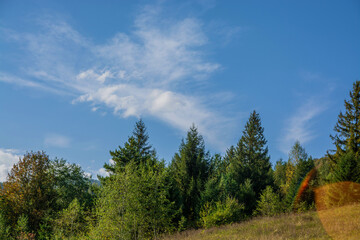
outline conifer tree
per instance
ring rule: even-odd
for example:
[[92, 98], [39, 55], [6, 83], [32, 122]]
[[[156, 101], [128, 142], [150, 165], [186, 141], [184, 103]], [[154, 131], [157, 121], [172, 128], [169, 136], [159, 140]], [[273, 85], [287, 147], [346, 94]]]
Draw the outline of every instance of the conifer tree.
[[276, 190], [280, 190], [280, 191], [284, 196], [285, 194], [284, 189], [286, 182], [286, 171], [287, 163], [281, 159], [277, 161], [275, 165], [274, 176], [274, 183], [276, 187]]
[[267, 141], [263, 135], [264, 129], [261, 125], [261, 120], [259, 114], [254, 110], [250, 115], [249, 119], [245, 126], [243, 134], [238, 143], [235, 150], [235, 154], [230, 161], [232, 167], [232, 171], [237, 173], [236, 181], [240, 184], [244, 182], [246, 179], [250, 179], [254, 190], [257, 196], [259, 196], [261, 192], [265, 187], [273, 182], [272, 180], [270, 158], [268, 155]]
[[360, 182], [358, 174], [354, 174], [354, 168], [356, 172], [360, 167], [360, 81], [356, 81], [353, 85], [353, 89], [350, 92], [350, 99], [344, 101], [345, 105], [345, 113], [340, 112], [337, 123], [334, 128], [336, 134], [330, 136], [336, 147], [336, 151], [333, 156], [329, 155], [329, 156], [332, 161], [332, 175], [331, 182], [346, 181]]
[[333, 142], [336, 147], [336, 154], [338, 155], [343, 153], [347, 151], [351, 151], [358, 155], [360, 154], [360, 81], [356, 81], [353, 85], [353, 89], [350, 93], [350, 100], [345, 100], [344, 102], [346, 111], [343, 114], [341, 111], [338, 117], [338, 121], [335, 126], [333, 130], [337, 133], [330, 136]]
[[113, 164], [109, 164], [105, 163], [104, 168], [111, 174], [109, 175], [113, 174], [117, 171], [121, 171], [129, 162], [134, 161], [138, 163], [142, 162], [146, 162], [156, 156], [156, 152], [148, 142], [149, 137], [146, 131], [146, 128], [144, 123], [141, 118], [135, 125], [134, 132], [133, 130], [133, 135], [129, 137], [127, 142], [124, 145], [124, 147], [119, 146], [118, 148], [113, 151], [109, 151], [112, 158]]
[[203, 191], [205, 183], [208, 177], [209, 161], [209, 154], [205, 151], [205, 147], [203, 137], [198, 133], [197, 128], [193, 125], [190, 129], [187, 134], [186, 140], [181, 143], [178, 154], [177, 152], [174, 156], [170, 167], [179, 190], [181, 199], [179, 199], [182, 213], [190, 226], [195, 223], [199, 216], [201, 197], [201, 192]]

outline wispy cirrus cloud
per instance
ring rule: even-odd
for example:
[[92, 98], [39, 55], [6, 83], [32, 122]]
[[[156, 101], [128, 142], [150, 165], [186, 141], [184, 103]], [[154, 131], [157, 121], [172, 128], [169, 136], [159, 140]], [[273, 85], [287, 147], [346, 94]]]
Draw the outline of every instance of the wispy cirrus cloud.
[[20, 157], [17, 150], [11, 149], [6, 149], [0, 148], [0, 182], [2, 182], [6, 181], [7, 176], [11, 169], [12, 169], [13, 165], [19, 161]]
[[[172, 20], [164, 19], [161, 14], [162, 8], [147, 6], [134, 19], [134, 30], [128, 33], [119, 32], [102, 44], [95, 44], [81, 34], [64, 21], [60, 19], [46, 18], [41, 20], [40, 29], [37, 33], [18, 33], [14, 31], [7, 31], [7, 36], [22, 46], [24, 64], [16, 76], [4, 71], [0, 71], [0, 81], [8, 82], [26, 87], [35, 87], [40, 89], [74, 96], [74, 103], [89, 102], [93, 109], [104, 108], [112, 109], [113, 113], [122, 117], [139, 116], [152, 116], [182, 131], [186, 131], [192, 123], [196, 124], [207, 139], [216, 145], [225, 144], [219, 140], [219, 135], [224, 134], [224, 129], [231, 125], [232, 119], [226, 117], [212, 108], [208, 103], [209, 96], [199, 94], [194, 86], [205, 84], [210, 75], [222, 67], [218, 64], [208, 60], [203, 48], [207, 43], [207, 38], [202, 28], [202, 23], [196, 18], [186, 18], [179, 20]], [[197, 94], [188, 94], [195, 91]]]
[[309, 142], [315, 138], [316, 134], [311, 127], [312, 125], [312, 121], [323, 112], [327, 109], [327, 104], [313, 98], [308, 100], [296, 110], [292, 116], [287, 119], [283, 131], [279, 145], [280, 150], [285, 154], [288, 154], [293, 144], [298, 141], [302, 144]]

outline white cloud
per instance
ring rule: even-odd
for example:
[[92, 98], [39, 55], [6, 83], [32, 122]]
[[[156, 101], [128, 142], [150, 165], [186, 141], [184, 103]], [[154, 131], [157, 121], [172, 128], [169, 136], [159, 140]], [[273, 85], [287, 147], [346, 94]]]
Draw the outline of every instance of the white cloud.
[[295, 141], [299, 141], [303, 144], [309, 142], [315, 138], [316, 134], [311, 128], [311, 124], [314, 118], [320, 115], [326, 108], [326, 104], [325, 104], [318, 100], [313, 99], [309, 99], [309, 100], [299, 107], [295, 113], [291, 117], [286, 120], [286, 123], [280, 143], [280, 148], [283, 153], [288, 154], [291, 148]]
[[104, 169], [106, 168], [100, 168], [97, 172], [96, 176], [97, 175], [99, 175], [104, 177], [109, 176], [109, 173]]
[[[220, 112], [216, 112], [209, 104], [211, 96], [202, 96], [198, 93], [189, 96], [189, 92], [196, 92], [195, 86], [199, 84], [205, 84], [204, 80], [212, 73], [220, 68], [219, 64], [206, 60], [206, 54], [201, 48], [208, 43], [201, 22], [193, 18], [185, 18], [179, 21], [163, 19], [161, 15], [161, 7], [151, 7], [147, 6], [135, 19], [135, 29], [129, 33], [118, 33], [104, 44], [94, 44], [62, 20], [48, 18], [41, 22], [41, 30], [37, 33], [19, 33], [11, 32], [11, 38], [26, 48], [24, 55], [24, 66], [16, 77], [10, 78], [5, 78], [6, 73], [0, 73], [0, 80], [24, 86], [33, 86], [44, 90], [62, 93], [66, 92], [75, 96], [73, 103], [84, 102], [89, 102], [93, 112], [105, 106], [121, 117], [140, 116], [152, 116], [182, 131], [186, 131], [192, 123], [196, 124], [207, 140], [216, 145], [224, 143], [223, 138], [231, 120], [227, 118]], [[62, 136], [50, 136], [45, 140], [46, 144], [62, 147], [69, 146], [69, 140]]]
[[62, 135], [56, 134], [51, 134], [47, 136], [46, 136], [44, 140], [44, 144], [47, 146], [49, 146], [61, 148], [66, 148], [70, 146], [70, 142], [71, 142], [70, 138], [67, 137]]
[[7, 176], [14, 164], [18, 162], [20, 157], [17, 153], [17, 151], [12, 149], [4, 149], [0, 148], [0, 182], [2, 182], [6, 181]]

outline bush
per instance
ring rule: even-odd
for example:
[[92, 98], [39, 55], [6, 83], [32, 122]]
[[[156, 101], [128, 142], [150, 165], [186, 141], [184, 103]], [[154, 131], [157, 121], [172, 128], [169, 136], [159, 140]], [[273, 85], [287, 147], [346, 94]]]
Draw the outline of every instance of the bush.
[[282, 210], [282, 209], [279, 195], [275, 193], [274, 192], [271, 186], [267, 186], [262, 192], [260, 198], [257, 203], [258, 204], [256, 209], [255, 214], [257, 214], [265, 216], [273, 216], [283, 211]]
[[204, 206], [200, 213], [200, 220], [203, 227], [208, 228], [225, 224], [229, 224], [240, 220], [242, 216], [244, 208], [244, 204], [239, 204], [235, 198], [228, 197], [224, 203], [219, 201], [214, 204], [207, 202]]

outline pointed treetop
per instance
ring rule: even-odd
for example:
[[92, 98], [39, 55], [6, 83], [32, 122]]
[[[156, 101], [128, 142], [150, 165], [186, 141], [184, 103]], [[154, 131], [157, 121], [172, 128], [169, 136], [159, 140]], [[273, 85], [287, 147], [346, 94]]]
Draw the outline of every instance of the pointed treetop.
[[242, 137], [241, 138], [238, 143], [238, 150], [243, 149], [247, 149], [247, 154], [251, 155], [255, 153], [259, 153], [264, 156], [266, 156], [268, 151], [267, 147], [265, 146], [267, 142], [263, 134], [264, 130], [265, 129], [261, 126], [261, 122], [260, 115], [254, 110], [250, 115], [249, 119], [245, 126]]
[[288, 162], [294, 165], [294, 166], [299, 164], [300, 162], [305, 161], [308, 159], [308, 155], [306, 152], [304, 147], [302, 147], [299, 141], [296, 141], [291, 150], [289, 154], [289, 160]]
[[136, 122], [135, 127], [133, 131], [133, 136], [135, 140], [141, 156], [151, 155], [155, 154], [155, 152], [151, 145], [148, 142], [149, 137], [147, 133], [147, 129], [142, 119], [140, 117], [140, 120]]
[[360, 154], [360, 81], [356, 81], [353, 85], [353, 89], [350, 92], [350, 100], [344, 100], [345, 109], [345, 113], [340, 112], [337, 123], [334, 128], [335, 134], [330, 136], [333, 142], [337, 149], [337, 154], [342, 154], [346, 151], [350, 150], [354, 152], [356, 155]]

